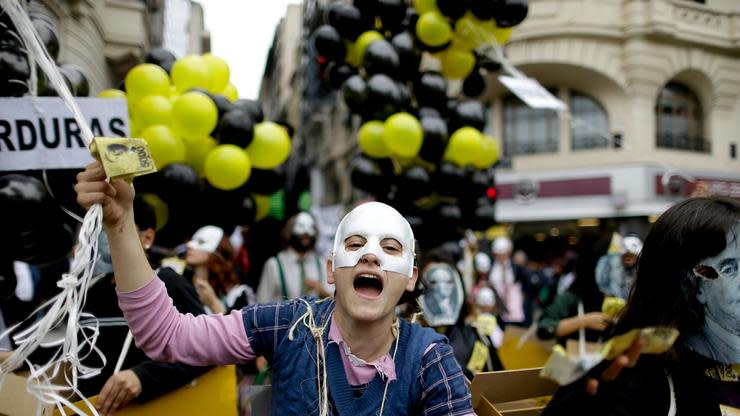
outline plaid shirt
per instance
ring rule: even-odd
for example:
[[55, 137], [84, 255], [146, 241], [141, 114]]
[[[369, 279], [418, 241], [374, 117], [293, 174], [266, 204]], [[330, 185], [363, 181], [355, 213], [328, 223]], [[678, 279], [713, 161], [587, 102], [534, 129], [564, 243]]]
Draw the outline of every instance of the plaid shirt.
[[[420, 392], [418, 414], [425, 415], [473, 415], [471, 396], [467, 387], [463, 373], [454, 356], [452, 348], [445, 339], [432, 345], [416, 346], [421, 348], [419, 370], [415, 377]], [[300, 319], [307, 308], [302, 300], [296, 299], [280, 303], [260, 304], [249, 306], [242, 311], [248, 340], [256, 355], [263, 355], [271, 360], [274, 353], [284, 342], [288, 342], [288, 333], [296, 320]], [[318, 305], [313, 301], [309, 301], [316, 314], [316, 325], [326, 324], [333, 306], [333, 301]], [[409, 339], [409, 349], [414, 343], [423, 342], [420, 338]], [[418, 328], [417, 334], [432, 330]], [[299, 324], [298, 328], [304, 327]]]

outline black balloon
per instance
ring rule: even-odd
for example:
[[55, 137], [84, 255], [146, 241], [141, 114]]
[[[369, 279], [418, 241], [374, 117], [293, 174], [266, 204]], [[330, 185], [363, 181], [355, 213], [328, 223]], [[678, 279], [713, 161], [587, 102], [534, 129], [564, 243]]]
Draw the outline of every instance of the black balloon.
[[360, 34], [364, 32], [367, 27], [363, 19], [362, 15], [359, 9], [351, 5], [339, 3], [334, 3], [329, 9], [327, 17], [328, 23], [336, 29], [342, 38], [352, 41], [355, 41]]
[[497, 26], [501, 28], [506, 28], [515, 26], [522, 22], [526, 17], [528, 13], [528, 0], [503, 0], [499, 6], [495, 8], [495, 12], [494, 16]]
[[367, 86], [366, 107], [364, 112], [365, 118], [380, 120], [384, 120], [398, 111], [401, 104], [401, 92], [398, 84], [392, 79], [386, 75], [382, 74], [377, 74], [368, 79]]
[[377, 74], [385, 74], [395, 78], [399, 72], [400, 60], [398, 54], [390, 42], [383, 40], [377, 40], [369, 45], [366, 49], [363, 59], [363, 66], [369, 76]]
[[458, 196], [465, 193], [468, 188], [469, 180], [466, 176], [463, 169], [449, 162], [443, 162], [434, 174], [434, 182], [438, 193], [442, 195], [451, 196]]
[[339, 89], [350, 76], [357, 74], [356, 70], [350, 66], [343, 63], [333, 62], [329, 65], [328, 72], [328, 79], [330, 86], [334, 89]]
[[233, 107], [241, 109], [247, 113], [251, 118], [253, 122], [258, 123], [264, 121], [264, 115], [263, 110], [260, 103], [254, 100], [248, 99], [240, 99], [233, 103]]
[[402, 27], [403, 22], [406, 15], [407, 6], [404, 0], [377, 0], [377, 14], [381, 21], [381, 24], [384, 31], [389, 31], [396, 34]]
[[481, 95], [485, 91], [486, 85], [485, 79], [479, 70], [475, 69], [463, 82], [463, 92], [466, 96], [471, 97], [477, 97]]
[[327, 25], [321, 25], [314, 33], [314, 44], [318, 54], [332, 61], [338, 61], [343, 60], [346, 54], [346, 47], [339, 33], [333, 26]]
[[412, 106], [412, 99], [410, 90], [405, 82], [397, 82], [398, 87], [400, 96], [399, 105], [399, 109], [405, 111], [409, 111]]
[[63, 76], [68, 80], [71, 87], [71, 91], [74, 96], [87, 97], [90, 93], [90, 88], [88, 79], [81, 68], [74, 64], [65, 63], [59, 66], [59, 69]]
[[221, 144], [233, 144], [243, 148], [248, 146], [252, 142], [254, 134], [254, 122], [250, 114], [245, 111], [241, 108], [234, 108], [223, 115], [219, 127], [219, 139]]
[[458, 0], [437, 0], [437, 7], [441, 13], [448, 17], [452, 19], [458, 19], [464, 15], [467, 10], [466, 1]]
[[19, 97], [25, 94], [28, 90], [28, 79], [30, 76], [30, 66], [25, 52], [19, 49], [11, 48], [0, 49], [0, 96], [13, 97]]
[[484, 230], [496, 225], [495, 212], [495, 205], [485, 198], [481, 198], [476, 200], [468, 201], [461, 205], [461, 209], [464, 215], [464, 223], [466, 227], [475, 230]]
[[388, 193], [390, 189], [390, 185], [389, 181], [385, 180], [385, 176], [379, 165], [373, 161], [363, 156], [358, 156], [351, 162], [351, 172], [350, 176], [353, 184], [357, 188], [372, 194], [383, 196]]
[[412, 7], [407, 8], [405, 17], [403, 22], [403, 26], [409, 30], [414, 31], [419, 18], [419, 13]]
[[418, 106], [426, 106], [436, 108], [442, 110], [446, 108], [447, 100], [447, 81], [441, 74], [434, 72], [424, 72], [414, 85], [414, 92]]
[[436, 227], [441, 231], [451, 233], [460, 228], [463, 223], [463, 214], [459, 206], [452, 204], [447, 203], [438, 205], [436, 212]]
[[489, 20], [494, 17], [496, 8], [501, 7], [503, 0], [467, 0], [468, 6], [470, 10], [474, 16], [481, 20]]
[[201, 179], [193, 168], [185, 164], [177, 163], [171, 163], [162, 168], [157, 174], [159, 177], [159, 190], [158, 195], [171, 206], [175, 203], [187, 201], [191, 200], [196, 193], [201, 189], [202, 185]]
[[452, 130], [455, 130], [461, 127], [468, 126], [475, 128], [482, 131], [486, 125], [486, 120], [485, 107], [481, 102], [474, 100], [468, 100], [457, 103], [452, 113]]
[[0, 302], [4, 302], [15, 294], [17, 282], [16, 276], [14, 270], [14, 264], [12, 259], [0, 258]]
[[286, 176], [285, 171], [281, 166], [271, 170], [252, 168], [249, 179], [245, 186], [249, 191], [255, 193], [263, 195], [269, 195], [278, 191], [284, 187], [286, 182]]
[[24, 49], [24, 44], [17, 32], [11, 28], [3, 22], [0, 22], [0, 48], [5, 49], [5, 48], [16, 49]]
[[476, 54], [477, 65], [481, 68], [485, 69], [489, 72], [497, 72], [501, 70], [501, 64], [498, 62], [491, 59], [487, 56], [479, 54]]
[[159, 66], [169, 73], [176, 59], [175, 55], [170, 51], [164, 48], [153, 48], [147, 52], [145, 58], [145, 62], [153, 64]]
[[416, 111], [417, 115], [417, 118], [420, 119], [426, 117], [439, 118], [441, 117], [441, 113], [436, 109], [432, 107], [421, 107]]
[[479, 170], [471, 169], [473, 170], [467, 174], [470, 178], [469, 188], [471, 197], [485, 197], [489, 187], [494, 186], [493, 174], [493, 170]]
[[58, 34], [55, 25], [48, 20], [37, 17], [39, 15], [34, 15], [31, 20], [35, 30], [38, 34], [40, 39], [53, 60], [57, 59], [59, 54], [60, 46]]
[[448, 130], [446, 122], [438, 117], [425, 116], [421, 117], [420, 121], [424, 134], [424, 138], [421, 149], [419, 151], [419, 156], [426, 161], [436, 164], [442, 159], [446, 148], [448, 136]]
[[375, 16], [378, 11], [378, 0], [353, 0], [353, 5], [364, 15], [371, 16]]
[[363, 78], [359, 75], [351, 75], [344, 83], [342, 87], [342, 93], [346, 104], [352, 113], [362, 113], [364, 106], [367, 96], [367, 84]]
[[431, 181], [429, 173], [423, 168], [418, 166], [407, 169], [400, 174], [398, 180], [398, 196], [410, 200], [414, 200], [428, 196], [433, 192], [434, 187]]
[[[224, 96], [220, 94], [210, 94], [209, 92], [208, 96], [212, 99], [217, 108], [219, 121], [223, 116], [223, 115], [229, 111], [233, 108], [233, 103], [229, 99]], [[218, 127], [214, 128], [217, 129]]]
[[398, 74], [402, 79], [410, 79], [416, 75], [421, 61], [421, 53], [415, 46], [413, 37], [410, 32], [405, 31], [396, 35], [392, 38], [391, 43], [398, 54], [400, 66]]

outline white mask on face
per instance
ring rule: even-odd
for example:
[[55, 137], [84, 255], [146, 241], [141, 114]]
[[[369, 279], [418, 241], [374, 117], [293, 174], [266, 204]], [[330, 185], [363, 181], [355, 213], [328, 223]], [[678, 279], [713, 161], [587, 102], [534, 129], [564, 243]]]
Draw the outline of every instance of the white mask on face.
[[292, 234], [297, 235], [308, 235], [312, 237], [316, 235], [315, 224], [313, 217], [309, 214], [304, 212], [300, 212], [296, 217], [292, 231]]
[[[414, 239], [413, 232], [409, 224], [401, 214], [393, 208], [385, 204], [377, 202], [369, 202], [355, 208], [343, 218], [338, 227], [335, 235], [332, 256], [332, 271], [342, 267], [353, 267], [357, 265], [361, 258], [367, 254], [374, 254], [380, 262], [380, 268], [386, 271], [398, 273], [408, 277], [413, 276], [414, 262]], [[402, 252], [399, 256], [386, 253], [381, 246], [381, 241], [386, 239], [396, 239], [402, 246]], [[351, 236], [359, 236], [365, 239], [365, 245], [358, 250], [348, 251], [345, 247], [345, 241]]]
[[201, 228], [196, 231], [191, 240], [187, 243], [187, 247], [192, 249], [205, 251], [209, 253], [214, 253], [216, 250], [224, 235], [224, 233], [222, 229], [218, 227], [209, 225]]

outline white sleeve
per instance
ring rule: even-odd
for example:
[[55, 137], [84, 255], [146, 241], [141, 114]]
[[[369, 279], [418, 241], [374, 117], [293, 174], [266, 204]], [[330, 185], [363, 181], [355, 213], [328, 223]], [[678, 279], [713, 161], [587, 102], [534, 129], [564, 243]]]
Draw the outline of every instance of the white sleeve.
[[275, 257], [271, 257], [266, 261], [264, 265], [256, 296], [257, 296], [257, 303], [263, 303], [277, 301], [281, 300], [281, 294], [279, 293], [279, 272], [276, 259]]

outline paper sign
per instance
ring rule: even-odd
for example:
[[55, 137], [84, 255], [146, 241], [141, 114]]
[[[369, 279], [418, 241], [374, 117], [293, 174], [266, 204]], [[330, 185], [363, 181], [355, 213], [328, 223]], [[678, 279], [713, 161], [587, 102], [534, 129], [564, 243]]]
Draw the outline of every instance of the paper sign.
[[551, 109], [561, 111], [567, 110], [567, 105], [562, 101], [554, 96], [535, 80], [531, 78], [506, 76], [505, 74], [498, 77], [499, 81], [526, 104], [531, 108]]
[[[81, 168], [94, 160], [85, 144], [79, 127], [71, 113], [59, 97], [24, 97], [22, 98], [0, 98], [0, 171], [47, 169]], [[129, 132], [128, 113], [126, 100], [101, 98], [75, 98], [94, 136], [119, 137], [127, 137]]]

